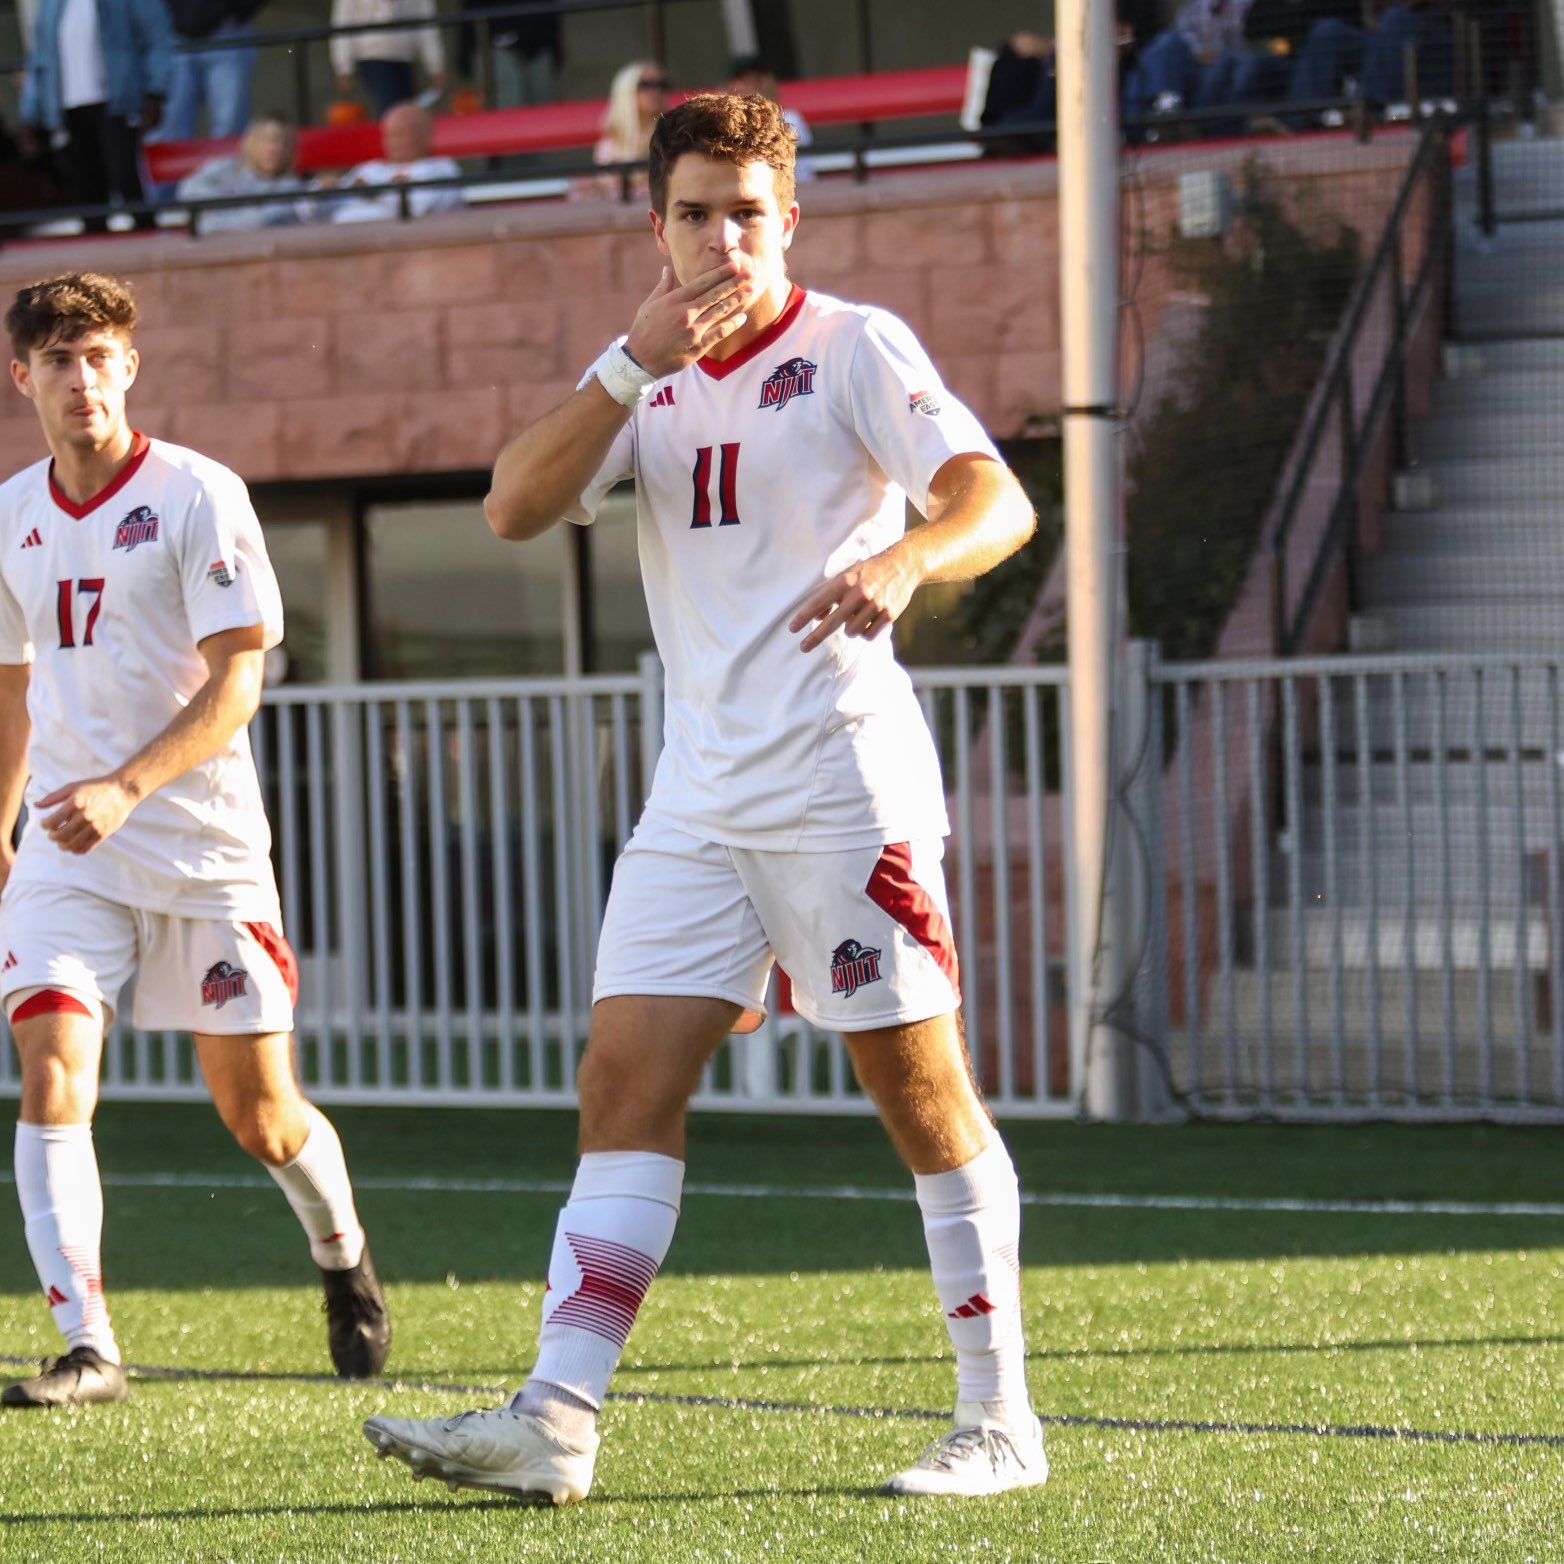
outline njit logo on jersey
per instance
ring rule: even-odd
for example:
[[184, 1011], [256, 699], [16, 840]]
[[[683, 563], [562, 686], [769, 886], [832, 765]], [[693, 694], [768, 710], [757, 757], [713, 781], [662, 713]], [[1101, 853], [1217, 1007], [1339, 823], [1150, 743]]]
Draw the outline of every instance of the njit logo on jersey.
[[220, 587], [227, 588], [233, 584], [235, 576], [225, 561], [219, 560], [214, 562], [209, 566], [208, 577]]
[[880, 969], [881, 950], [864, 947], [855, 940], [849, 939], [840, 944], [833, 953], [831, 963], [831, 992], [849, 998], [861, 987], [880, 980], [882, 975]]
[[918, 412], [930, 417], [937, 417], [943, 408], [935, 392], [928, 390], [913, 392], [909, 397], [909, 410]]
[[148, 506], [139, 506], [118, 523], [112, 548], [117, 550], [133, 551], [139, 544], [157, 541], [158, 536], [159, 518]]
[[780, 408], [795, 396], [810, 395], [813, 391], [813, 380], [818, 368], [815, 364], [800, 357], [796, 357], [779, 366], [762, 383], [759, 409]]
[[244, 969], [237, 968], [225, 961], [219, 961], [207, 970], [202, 980], [201, 991], [201, 1002], [203, 1006], [210, 1006], [221, 1009], [228, 1000], [244, 997], [247, 991], [248, 972]]

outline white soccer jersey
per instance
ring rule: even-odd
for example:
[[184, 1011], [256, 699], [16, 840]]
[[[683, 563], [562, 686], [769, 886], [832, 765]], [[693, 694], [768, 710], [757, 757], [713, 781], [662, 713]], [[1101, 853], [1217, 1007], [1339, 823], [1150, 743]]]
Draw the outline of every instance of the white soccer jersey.
[[141, 800], [120, 829], [84, 856], [62, 853], [37, 826], [37, 801], [62, 785], [110, 773], [164, 729], [209, 677], [197, 642], [220, 631], [262, 624], [268, 647], [282, 639], [281, 600], [245, 484], [230, 470], [194, 452], [137, 434], [132, 456], [111, 485], [83, 506], [74, 505], [53, 483], [51, 461], [40, 461], [0, 486], [0, 664], [30, 663], [29, 824], [18, 851], [10, 882], [75, 886], [122, 905], [191, 917], [280, 921], [268, 828], [247, 734], [243, 729], [214, 757]]
[[936, 752], [909, 679], [895, 659], [890, 636], [850, 638], [840, 631], [807, 654], [787, 625], [807, 595], [824, 580], [894, 544], [905, 532], [905, 497], [926, 510], [929, 483], [946, 460], [964, 453], [998, 454], [974, 415], [948, 394], [910, 328], [889, 313], [794, 289], [780, 318], [740, 352], [720, 363], [702, 360], [663, 380], [637, 408], [569, 520], [589, 522], [614, 482], [636, 478], [639, 552], [653, 632], [666, 672], [665, 743], [648, 806], [708, 840], [739, 847], [823, 851], [947, 834], [948, 826]]

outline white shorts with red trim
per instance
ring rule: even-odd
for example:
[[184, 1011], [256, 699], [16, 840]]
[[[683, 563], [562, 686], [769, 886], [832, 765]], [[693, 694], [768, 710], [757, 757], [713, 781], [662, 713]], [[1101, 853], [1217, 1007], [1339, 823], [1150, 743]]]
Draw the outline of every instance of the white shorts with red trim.
[[60, 990], [101, 1006], [108, 1022], [118, 1008], [120, 991], [135, 972], [133, 1025], [144, 1029], [239, 1035], [292, 1031], [298, 974], [293, 953], [279, 930], [271, 924], [186, 918], [126, 907], [73, 888], [39, 885], [9, 886], [0, 902], [0, 998], [8, 1015], [25, 994], [43, 988]]
[[779, 963], [791, 981], [794, 1008], [809, 1021], [829, 1030], [852, 1032], [915, 1022], [950, 1013], [960, 1005], [959, 977], [942, 868], [943, 842], [937, 839], [818, 853], [789, 853], [728, 847], [697, 838], [657, 816], [643, 816], [616, 867], [598, 948], [593, 1000], [633, 994], [717, 997], [763, 1013], [772, 962]]

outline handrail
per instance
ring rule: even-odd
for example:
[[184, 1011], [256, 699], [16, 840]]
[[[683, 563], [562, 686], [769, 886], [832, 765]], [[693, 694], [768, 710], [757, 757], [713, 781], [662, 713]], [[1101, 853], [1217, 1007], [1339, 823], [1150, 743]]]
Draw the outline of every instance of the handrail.
[[[1409, 290], [1402, 279], [1402, 232], [1411, 205], [1435, 158], [1446, 151], [1447, 123], [1441, 116], [1428, 124], [1408, 168], [1372, 259], [1355, 286], [1328, 360], [1316, 382], [1325, 392], [1315, 398], [1269, 545], [1272, 572], [1273, 644], [1281, 655], [1291, 655], [1301, 642], [1354, 505], [1368, 438], [1385, 412], [1386, 399], [1394, 390], [1399, 422], [1398, 438], [1404, 439], [1405, 353], [1409, 322], [1415, 319], [1437, 265], [1444, 261], [1449, 247], [1448, 225], [1434, 218], [1418, 275]], [[1342, 444], [1340, 484], [1295, 612], [1287, 613], [1287, 544], [1331, 418], [1339, 420]], [[1353, 360], [1369, 310], [1389, 267], [1395, 268], [1394, 330], [1361, 421], [1355, 417], [1353, 405]]]
[[[1024, 124], [998, 125], [966, 131], [956, 125], [895, 135], [823, 136], [808, 147], [811, 161], [849, 158], [855, 180], [866, 180], [876, 165], [895, 166], [897, 153], [965, 146], [977, 151], [989, 143], [1053, 136], [1058, 126], [1051, 120], [1030, 120]], [[340, 189], [302, 190], [214, 196], [199, 200], [92, 206], [52, 206], [0, 213], [0, 244], [33, 228], [81, 217], [149, 216], [183, 210], [197, 220], [203, 211], [221, 211], [232, 206], [290, 205], [304, 198], [350, 194]], [[618, 175], [620, 200], [631, 200], [635, 175], [644, 173], [646, 162], [590, 164], [579, 156], [530, 164], [524, 177], [487, 171], [422, 181], [417, 185], [355, 186], [351, 194], [411, 194], [414, 190], [456, 185], [464, 189], [535, 188], [535, 194], [558, 194], [548, 186], [585, 175]], [[1170, 128], [1201, 124], [1212, 116], [1210, 109], [1193, 109], [1157, 117], [1155, 124]], [[1321, 100], [1332, 108], [1353, 109], [1353, 99]], [[1162, 146], [1128, 148], [1136, 155], [1158, 155]], [[1348, 127], [1319, 135], [1348, 136]], [[1383, 130], [1404, 133], [1402, 125], [1386, 125]], [[399, 203], [402, 216], [409, 216], [406, 199]], [[527, 149], [507, 147], [483, 155]], [[190, 233], [199, 232], [199, 222], [192, 221]], [[1143, 124], [1138, 118], [1125, 124]]]

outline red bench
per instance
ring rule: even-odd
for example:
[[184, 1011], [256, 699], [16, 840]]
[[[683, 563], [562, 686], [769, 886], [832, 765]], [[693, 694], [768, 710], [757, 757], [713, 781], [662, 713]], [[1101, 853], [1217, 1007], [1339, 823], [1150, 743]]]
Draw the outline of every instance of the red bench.
[[[787, 82], [781, 89], [782, 105], [797, 110], [812, 126], [859, 123], [920, 116], [955, 116], [962, 106], [968, 70], [965, 65]], [[577, 102], [436, 117], [433, 153], [460, 159], [591, 147], [597, 141], [605, 102]], [[383, 155], [378, 123], [356, 125], [301, 128], [298, 136], [297, 167], [303, 173], [350, 167]], [[148, 171], [155, 184], [175, 183], [210, 159], [232, 151], [237, 141], [199, 139], [148, 143], [144, 148]]]

